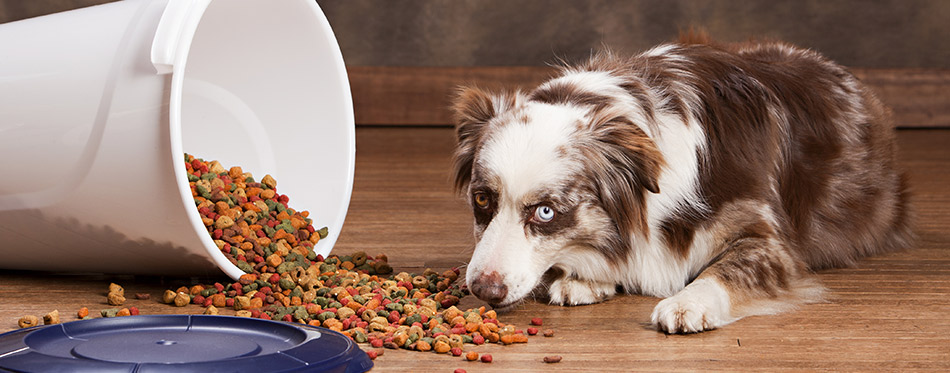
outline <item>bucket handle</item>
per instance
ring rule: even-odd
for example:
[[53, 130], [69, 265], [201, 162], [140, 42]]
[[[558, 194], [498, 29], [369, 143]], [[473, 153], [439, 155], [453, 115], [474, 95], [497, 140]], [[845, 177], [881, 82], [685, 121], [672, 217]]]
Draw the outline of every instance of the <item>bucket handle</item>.
[[186, 53], [202, 16], [212, 0], [169, 0], [159, 21], [153, 41], [151, 52], [151, 61], [156, 70], [158, 75], [171, 73], [175, 64], [179, 62], [179, 58], [183, 58], [182, 53]]

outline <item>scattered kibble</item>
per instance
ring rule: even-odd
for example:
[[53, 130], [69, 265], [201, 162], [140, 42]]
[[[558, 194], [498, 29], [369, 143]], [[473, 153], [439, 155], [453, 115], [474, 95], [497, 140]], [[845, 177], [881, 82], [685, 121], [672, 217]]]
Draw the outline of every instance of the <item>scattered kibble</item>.
[[452, 347], [450, 351], [450, 353], [454, 356], [461, 356], [463, 351], [462, 352], [462, 348], [458, 347]]
[[101, 316], [107, 318], [116, 317], [120, 309], [116, 308], [112, 308], [110, 309], [104, 309], [100, 311]]
[[208, 315], [218, 315], [219, 313], [218, 309], [213, 305], [209, 305], [204, 311], [203, 314]]
[[82, 307], [78, 310], [77, 315], [77, 316], [79, 319], [83, 319], [85, 318], [89, 315], [89, 311], [87, 307]]
[[122, 293], [120, 292], [110, 292], [107, 296], [107, 301], [109, 305], [116, 306], [120, 306], [124, 303], [126, 299]]
[[366, 351], [366, 353], [371, 360], [375, 360], [378, 356], [379, 354], [377, 350], [368, 350], [370, 351]]
[[148, 293], [136, 293], [135, 296], [136, 299], [141, 300], [149, 300], [151, 297], [152, 296]]
[[475, 361], [479, 359], [479, 355], [477, 352], [471, 351], [465, 355], [465, 359], [468, 361]]
[[183, 307], [190, 303], [191, 302], [191, 298], [188, 293], [182, 292], [177, 292], [173, 300], [174, 305], [178, 307]]
[[543, 320], [540, 318], [533, 318], [530, 320], [530, 324], [536, 326], [540, 326], [543, 324]]
[[464, 369], [459, 368], [454, 370], [454, 373], [466, 373], [468, 372]]
[[124, 296], [124, 289], [123, 287], [119, 285], [114, 283], [110, 283], [108, 292], [111, 293], [116, 293]]
[[44, 320], [44, 324], [47, 325], [59, 324], [60, 322], [59, 314], [58, 310], [54, 310], [44, 315], [43, 320]]
[[551, 356], [546, 356], [543, 358], [543, 362], [546, 363], [559, 363], [562, 359], [562, 357], [558, 355], [553, 355]]
[[115, 316], [119, 317], [124, 316], [131, 316], [131, 311], [127, 308], [121, 308], [116, 312]]
[[18, 321], [18, 326], [21, 328], [26, 328], [33, 327], [39, 325], [39, 318], [33, 315], [27, 315], [22, 317]]
[[531, 336], [538, 334], [539, 331], [538, 328], [532, 327], [530, 327], [526, 329], [528, 335], [533, 335]]
[[132, 306], [127, 309], [130, 311], [130, 315], [132, 316], [136, 316], [140, 314], [139, 308]]
[[482, 363], [491, 363], [493, 360], [492, 355], [490, 354], [483, 354], [480, 359]]
[[543, 336], [546, 337], [553, 337], [555, 332], [552, 330], [548, 329], [543, 332]]

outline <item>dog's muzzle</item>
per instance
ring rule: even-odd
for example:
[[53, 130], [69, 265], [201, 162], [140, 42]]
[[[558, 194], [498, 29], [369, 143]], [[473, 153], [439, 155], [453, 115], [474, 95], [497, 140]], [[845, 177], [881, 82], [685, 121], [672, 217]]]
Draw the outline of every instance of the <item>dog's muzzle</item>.
[[499, 304], [506, 298], [508, 290], [503, 281], [505, 277], [494, 271], [489, 274], [481, 274], [474, 278], [468, 289], [477, 297], [493, 305]]

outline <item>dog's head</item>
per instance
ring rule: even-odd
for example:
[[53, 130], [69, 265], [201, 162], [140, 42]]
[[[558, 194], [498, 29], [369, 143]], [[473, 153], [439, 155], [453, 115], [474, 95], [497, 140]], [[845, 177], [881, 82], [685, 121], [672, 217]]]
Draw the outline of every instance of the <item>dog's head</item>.
[[646, 132], [650, 114], [623, 92], [591, 93], [567, 81], [554, 80], [527, 94], [520, 92], [490, 93], [477, 88], [461, 88], [454, 105], [458, 146], [455, 156], [455, 182], [457, 190], [468, 197], [474, 214], [474, 232], [477, 243], [467, 270], [466, 281], [473, 294], [498, 308], [512, 305], [528, 295], [549, 276], [569, 276], [607, 270], [605, 264], [625, 259], [631, 249], [630, 237], [646, 232], [646, 194], [659, 192], [658, 177], [663, 161], [657, 148]]

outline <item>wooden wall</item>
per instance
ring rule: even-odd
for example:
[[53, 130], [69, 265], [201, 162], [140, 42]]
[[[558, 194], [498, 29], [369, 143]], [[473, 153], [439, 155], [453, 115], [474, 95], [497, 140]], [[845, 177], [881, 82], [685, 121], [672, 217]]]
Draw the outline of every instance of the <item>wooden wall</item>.
[[[448, 98], [456, 85], [472, 83], [497, 86], [531, 86], [549, 75], [556, 58], [578, 61], [603, 44], [623, 53], [633, 53], [674, 38], [679, 31], [692, 27], [702, 27], [719, 40], [734, 41], [756, 38], [781, 39], [817, 50], [853, 69], [894, 109], [896, 121], [904, 127], [950, 127], [950, 17], [950, 1], [934, 0], [583, 0], [317, 0], [333, 27], [348, 66], [358, 123], [376, 125], [444, 125], [449, 123]], [[112, 1], [106, 0], [0, 0], [0, 23]]]

